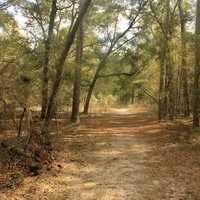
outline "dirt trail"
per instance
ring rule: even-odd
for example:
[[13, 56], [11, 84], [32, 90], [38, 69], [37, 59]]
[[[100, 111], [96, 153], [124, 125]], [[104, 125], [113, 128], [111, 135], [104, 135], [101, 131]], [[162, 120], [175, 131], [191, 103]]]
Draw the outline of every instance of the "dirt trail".
[[[62, 127], [62, 133], [56, 136], [55, 145], [57, 153], [58, 166], [50, 171], [38, 177], [30, 177], [26, 179], [23, 185], [18, 188], [13, 192], [0, 193], [2, 200], [6, 199], [25, 200], [138, 200], [187, 199], [200, 199], [198, 188], [200, 177], [199, 173], [200, 165], [198, 161], [199, 155], [199, 151], [190, 151], [180, 148], [179, 144], [171, 142], [170, 133], [164, 126], [158, 123], [152, 114], [143, 110], [137, 110], [131, 111], [127, 109], [115, 109], [112, 114], [105, 114], [83, 119], [82, 124], [79, 128]], [[192, 156], [194, 160], [186, 159]], [[186, 150], [187, 156], [183, 156]]]

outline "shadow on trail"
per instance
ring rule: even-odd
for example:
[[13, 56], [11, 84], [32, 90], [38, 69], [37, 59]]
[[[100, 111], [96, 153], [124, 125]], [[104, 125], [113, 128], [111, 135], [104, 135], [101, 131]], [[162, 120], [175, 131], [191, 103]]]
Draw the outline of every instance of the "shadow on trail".
[[[82, 125], [74, 130], [73, 134], [68, 134], [67, 128], [60, 137], [56, 139], [55, 148], [59, 151], [65, 151], [69, 159], [64, 161], [66, 164], [66, 172], [64, 169], [62, 176], [67, 178], [61, 182], [66, 186], [64, 195], [59, 197], [64, 200], [67, 194], [72, 194], [67, 198], [72, 199], [90, 200], [88, 199], [125, 199], [130, 200], [134, 197], [138, 199], [141, 198], [145, 199], [155, 188], [150, 187], [152, 183], [148, 176], [148, 166], [150, 162], [157, 162], [157, 161], [149, 159], [149, 153], [153, 150], [153, 146], [149, 142], [149, 136], [147, 139], [146, 136], [147, 130], [151, 130], [153, 134], [160, 130], [159, 127], [151, 114], [147, 113], [141, 113], [137, 114], [128, 114], [124, 115], [118, 114], [105, 114], [101, 116], [93, 116], [82, 120]], [[142, 191], [145, 186], [146, 192]]]
[[[195, 151], [181, 148], [179, 144], [171, 141], [171, 135], [178, 133], [177, 126], [172, 126], [173, 130], [167, 129], [163, 124], [159, 124], [156, 118], [152, 113], [144, 111], [129, 113], [118, 109], [116, 113], [92, 115], [88, 117], [83, 117], [79, 127], [69, 126], [66, 119], [60, 122], [59, 132], [52, 135], [53, 139], [54, 148], [56, 152], [56, 159], [61, 168], [52, 170], [35, 179], [31, 178], [26, 181], [23, 189], [16, 191], [23, 200], [27, 199], [56, 200], [149, 200], [190, 199], [190, 196], [200, 199], [198, 190], [199, 182], [198, 183], [200, 165], [194, 161], [199, 159], [199, 151]], [[36, 191], [33, 194], [32, 190]]]

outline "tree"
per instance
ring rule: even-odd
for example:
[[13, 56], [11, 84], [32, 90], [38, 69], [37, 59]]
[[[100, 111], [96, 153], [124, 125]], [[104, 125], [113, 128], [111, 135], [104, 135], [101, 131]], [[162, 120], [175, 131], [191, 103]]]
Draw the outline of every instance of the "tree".
[[[73, 99], [72, 107], [71, 122], [75, 123], [79, 123], [80, 119], [79, 118], [79, 114], [80, 98], [81, 80], [81, 65], [82, 61], [83, 47], [83, 27], [83, 22], [81, 22], [79, 26], [78, 33], [77, 32], [76, 51], [76, 62], [74, 78]], [[79, 7], [81, 8], [82, 1], [80, 0], [79, 3]]]
[[[97, 81], [99, 77], [100, 72], [105, 68], [108, 57], [115, 51], [119, 48], [126, 44], [126, 43], [130, 41], [130, 39], [125, 40], [120, 43], [122, 39], [124, 39], [131, 29], [134, 29], [134, 25], [136, 24], [139, 17], [147, 2], [148, 1], [142, 0], [137, 3], [139, 4], [137, 8], [132, 12], [134, 13], [133, 17], [131, 12], [130, 17], [130, 21], [128, 26], [125, 30], [120, 33], [116, 32], [119, 30], [117, 30], [118, 16], [115, 18], [114, 23], [114, 33], [107, 31], [107, 38], [104, 40], [107, 41], [107, 44], [103, 44], [108, 48], [101, 58], [96, 70], [93, 78], [89, 87], [85, 103], [83, 113], [86, 114], [88, 113], [90, 102], [92, 95], [94, 89]], [[136, 32], [132, 38], [136, 35]]]
[[[53, 54], [55, 51], [55, 47], [59, 48], [55, 44], [55, 39], [60, 32], [60, 25], [64, 19], [69, 15], [68, 10], [72, 7], [72, 3], [69, 1], [52, 0], [46, 1], [40, 0], [32, 1], [22, 0], [16, 4], [21, 9], [23, 14], [27, 21], [26, 24], [26, 28], [30, 38], [33, 42], [35, 49], [39, 54], [40, 62], [40, 66], [42, 67], [41, 86], [41, 119], [44, 119], [48, 102], [49, 92], [49, 86], [51, 82], [51, 74], [54, 69], [50, 68], [54, 65], [55, 59]], [[58, 54], [60, 52], [57, 50]]]
[[15, 3], [16, 0], [2, 0], [4, 1], [0, 2], [0, 10], [6, 9], [11, 6], [11, 4]]
[[57, 96], [62, 78], [63, 73], [63, 69], [65, 61], [68, 55], [72, 45], [77, 31], [85, 15], [92, 0], [85, 0], [82, 5], [78, 16], [72, 27], [66, 37], [66, 40], [64, 48], [56, 64], [55, 68], [57, 69], [56, 71], [56, 75], [55, 80], [53, 84], [52, 92], [50, 96], [47, 108], [47, 111], [44, 120], [42, 128], [42, 135], [44, 135], [47, 140], [48, 138], [48, 129], [51, 118], [56, 96]]
[[46, 38], [44, 43], [45, 43], [44, 59], [43, 62], [43, 70], [42, 87], [42, 102], [41, 119], [42, 119], [45, 117], [47, 105], [48, 103], [48, 69], [49, 61], [50, 51], [52, 40], [54, 26], [57, 10], [57, 0], [52, 0], [52, 4], [51, 9], [49, 20], [49, 25], [47, 38]]
[[175, 98], [174, 77], [174, 65], [173, 67], [174, 62], [172, 58], [172, 50], [171, 45], [174, 28], [174, 14], [176, 10], [177, 5], [176, 3], [172, 9], [171, 8], [171, 2], [170, 0], [166, 0], [162, 2], [158, 2], [157, 5], [158, 7], [159, 5], [163, 6], [164, 13], [164, 17], [159, 17], [158, 13], [155, 8], [155, 2], [154, 4], [152, 0], [149, 0], [150, 8], [152, 12], [151, 14], [156, 21], [159, 27], [161, 32], [160, 41], [159, 41], [161, 45], [159, 52], [160, 67], [160, 73], [159, 94], [158, 115], [159, 120], [161, 120], [167, 117], [168, 117], [173, 120], [175, 113]]
[[35, 157], [37, 156], [42, 157], [42, 160], [49, 160], [51, 159], [50, 154], [51, 156], [51, 142], [49, 136], [49, 125], [51, 121], [52, 117], [52, 114], [54, 110], [55, 102], [63, 77], [64, 67], [65, 61], [67, 57], [69, 54], [71, 48], [74, 41], [75, 36], [84, 17], [92, 0], [84, 0], [84, 1], [80, 9], [78, 16], [72, 25], [66, 36], [64, 46], [60, 56], [56, 62], [55, 66], [56, 72], [55, 78], [53, 84], [50, 96], [47, 107], [46, 114], [43, 120], [40, 131], [37, 131], [31, 128], [30, 137], [28, 138], [27, 151], [31, 152], [32, 158], [33, 159], [37, 158]]
[[200, 126], [199, 115], [199, 98], [200, 90], [199, 92], [200, 86], [200, 0], [197, 0], [196, 9], [196, 22], [195, 39], [195, 60], [194, 77], [193, 102], [193, 128], [198, 127]]
[[165, 46], [166, 50], [166, 58], [165, 63], [166, 61], [166, 67], [165, 86], [165, 95], [166, 93], [164, 100], [167, 114], [168, 114], [170, 119], [172, 120], [174, 118], [175, 110], [175, 101], [174, 94], [175, 96], [174, 89], [174, 78], [173, 63], [171, 54], [171, 50], [170, 43], [172, 39], [172, 32], [173, 28], [172, 25], [172, 21], [170, 21], [172, 16], [171, 15], [170, 4], [170, 0], [166, 0], [165, 4], [166, 8], [166, 13], [165, 22], [164, 27], [165, 25], [165, 36], [164, 36], [166, 40]]
[[181, 107], [181, 112], [184, 113], [185, 116], [189, 116], [190, 112], [189, 91], [188, 93], [188, 76], [187, 61], [187, 57], [186, 38], [186, 23], [187, 21], [186, 14], [183, 7], [183, 0], [178, 0], [178, 4], [180, 20], [181, 32], [181, 63], [180, 82], [180, 97], [179, 97], [181, 102], [179, 102], [179, 104]]

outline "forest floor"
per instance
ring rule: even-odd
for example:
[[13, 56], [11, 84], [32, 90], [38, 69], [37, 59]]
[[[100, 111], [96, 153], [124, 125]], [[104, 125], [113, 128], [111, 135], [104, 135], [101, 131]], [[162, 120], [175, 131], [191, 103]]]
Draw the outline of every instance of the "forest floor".
[[54, 167], [38, 176], [34, 177], [27, 177], [21, 185], [13, 190], [4, 190], [0, 191], [0, 200], [166, 200], [200, 200], [200, 144], [189, 141], [190, 129], [190, 120], [182, 120], [171, 123], [158, 123], [155, 116], [151, 112], [141, 108], [127, 109], [113, 109], [113, 112], [108, 114], [98, 114], [83, 118], [80, 127], [69, 126], [64, 120], [59, 126], [58, 131], [54, 137], [55, 159]]

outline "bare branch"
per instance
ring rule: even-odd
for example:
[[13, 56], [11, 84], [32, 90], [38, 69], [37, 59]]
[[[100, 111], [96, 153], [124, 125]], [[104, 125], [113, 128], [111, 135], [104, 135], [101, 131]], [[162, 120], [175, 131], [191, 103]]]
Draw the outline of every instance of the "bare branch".
[[156, 21], [160, 27], [162, 32], [163, 32], [164, 36], [166, 32], [163, 24], [159, 19], [156, 12], [154, 7], [152, 3], [152, 0], [149, 0], [149, 2], [150, 8], [153, 14], [150, 13], [150, 14]]
[[151, 94], [144, 88], [142, 87], [143, 88], [139, 88], [148, 96], [157, 104], [159, 103], [158, 99]]

